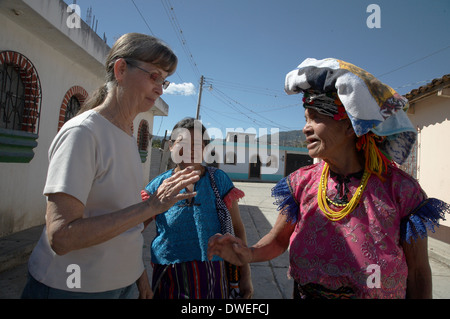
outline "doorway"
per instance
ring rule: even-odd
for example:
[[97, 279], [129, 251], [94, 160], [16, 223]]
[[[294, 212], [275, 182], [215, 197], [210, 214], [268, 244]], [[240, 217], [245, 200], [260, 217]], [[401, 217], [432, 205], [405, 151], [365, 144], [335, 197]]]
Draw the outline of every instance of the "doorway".
[[257, 158], [256, 163], [250, 163], [250, 170], [249, 177], [252, 178], [261, 178], [261, 162], [259, 156], [257, 156]]

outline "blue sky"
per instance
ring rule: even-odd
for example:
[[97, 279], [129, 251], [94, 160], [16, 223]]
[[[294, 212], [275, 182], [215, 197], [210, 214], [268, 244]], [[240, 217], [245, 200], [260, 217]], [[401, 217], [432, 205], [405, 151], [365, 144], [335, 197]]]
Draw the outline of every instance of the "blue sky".
[[[179, 65], [176, 73], [168, 79], [175, 84], [172, 88], [192, 88], [181, 92], [167, 92], [162, 97], [169, 105], [169, 117], [155, 117], [153, 134], [162, 135], [184, 117], [196, 115], [200, 75], [206, 78], [201, 101], [200, 115], [205, 127], [217, 128], [225, 134], [230, 129], [254, 130], [277, 128], [281, 131], [300, 129], [304, 126], [304, 112], [301, 106], [301, 95], [288, 96], [284, 92], [284, 76], [308, 57], [320, 59], [330, 57], [341, 59], [363, 68], [394, 88], [402, 95], [450, 72], [450, 0], [216, 0], [77, 0], [84, 21], [89, 7], [98, 22], [97, 32], [101, 37], [105, 33], [109, 46], [124, 33], [133, 32], [147, 33], [161, 38], [173, 49], [179, 58]], [[380, 7], [381, 28], [369, 28], [365, 22], [372, 12], [366, 12], [368, 5], [374, 3]], [[69, 5], [73, 0], [65, 0]]]

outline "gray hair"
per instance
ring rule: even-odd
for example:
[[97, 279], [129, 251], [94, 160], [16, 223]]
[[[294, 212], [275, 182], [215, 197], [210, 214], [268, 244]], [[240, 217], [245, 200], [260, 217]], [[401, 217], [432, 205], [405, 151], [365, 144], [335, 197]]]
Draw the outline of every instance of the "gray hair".
[[123, 35], [115, 42], [108, 55], [106, 61], [106, 71], [105, 84], [95, 91], [92, 95], [84, 104], [79, 114], [87, 110], [94, 108], [103, 103], [109, 91], [117, 84], [114, 72], [114, 64], [120, 58], [150, 63], [164, 70], [170, 75], [174, 73], [178, 63], [178, 59], [169, 46], [159, 39], [145, 34], [137, 33], [128, 33]]

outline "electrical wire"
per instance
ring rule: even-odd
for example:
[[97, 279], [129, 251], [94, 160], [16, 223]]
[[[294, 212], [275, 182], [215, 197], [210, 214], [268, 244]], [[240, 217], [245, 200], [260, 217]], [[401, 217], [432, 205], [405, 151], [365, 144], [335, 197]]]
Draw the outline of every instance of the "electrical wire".
[[375, 77], [379, 78], [384, 76], [395, 72], [411, 65], [426, 59], [432, 56], [450, 48], [450, 45], [447, 46], [431, 53], [425, 56], [408, 63], [399, 67], [395, 69], [377, 76]]
[[[236, 112], [245, 116], [254, 124], [269, 126], [268, 122], [279, 127], [283, 127], [289, 130], [291, 129], [260, 115], [227, 95], [222, 91], [217, 89], [217, 86], [220, 86], [231, 89], [244, 91], [249, 93], [266, 95], [276, 97], [283, 96], [282, 91], [272, 89], [256, 87], [256, 86], [243, 85], [243, 84], [225, 81], [215, 80], [211, 78], [205, 78], [204, 85], [210, 85], [219, 93], [217, 94], [211, 93], [216, 99], [229, 106]], [[176, 16], [174, 8], [170, 0], [161, 0], [162, 5], [180, 43], [196, 76], [200, 77], [200, 72], [197, 64], [194, 59], [193, 55], [184, 36], [183, 31]], [[239, 105], [247, 110], [263, 119], [261, 120], [248, 116], [248, 114], [240, 111], [237, 105]]]
[[249, 84], [244, 84], [233, 82], [218, 80], [213, 79], [205, 76], [205, 83], [210, 85], [214, 87], [215, 86], [242, 91], [250, 93], [265, 95], [276, 97], [285, 97], [287, 96], [284, 91], [248, 85]]
[[[269, 127], [273, 126], [289, 130], [293, 129], [283, 125], [275, 122], [257, 113], [251, 109], [241, 103], [230, 97], [222, 91], [216, 88], [209, 92], [217, 99], [223, 103], [229, 106], [236, 112], [246, 117], [250, 120], [255, 124], [259, 126], [264, 126]], [[261, 120], [254, 117], [250, 117], [247, 113], [243, 112], [239, 109], [239, 106], [245, 109], [251, 113], [263, 119]]]
[[428, 79], [430, 80], [426, 80], [418, 81], [413, 83], [409, 83], [396, 87], [392, 88], [395, 90], [396, 90], [408, 87], [420, 85], [419, 84], [429, 83], [434, 79]]
[[280, 127], [283, 127], [288, 128], [285, 126], [280, 124], [273, 121], [272, 120], [265, 117], [257, 113], [251, 109], [247, 107], [241, 103], [235, 100], [230, 97], [228, 97], [225, 93], [221, 92], [223, 91], [217, 90], [221, 93], [226, 96], [232, 101], [236, 104], [241, 106], [253, 114], [254, 114], [260, 117], [265, 120], [270, 122]]
[[145, 18], [136, 4], [134, 0], [131, 0], [131, 1], [135, 7], [142, 19], [152, 35], [155, 36], [155, 35], [151, 29]]
[[184, 36], [183, 31], [177, 19], [173, 5], [170, 2], [170, 0], [160, 0], [171, 24], [180, 43], [188, 59], [188, 61], [197, 77], [200, 78], [200, 73], [197, 64], [194, 59], [193, 55], [189, 48], [188, 44]]

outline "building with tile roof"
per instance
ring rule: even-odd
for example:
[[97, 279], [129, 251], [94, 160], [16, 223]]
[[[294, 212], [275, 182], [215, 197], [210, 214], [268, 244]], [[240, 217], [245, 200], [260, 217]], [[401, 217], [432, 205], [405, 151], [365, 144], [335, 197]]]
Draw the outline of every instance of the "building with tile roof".
[[[426, 84], [410, 91], [404, 96], [410, 101], [410, 107], [407, 114], [417, 129], [418, 135], [416, 146], [409, 159], [406, 170], [417, 179], [429, 197], [436, 197], [450, 204], [450, 140], [447, 139], [450, 135], [450, 73], [439, 77]], [[446, 219], [432, 236], [445, 242], [450, 243], [450, 216], [446, 216]]]

